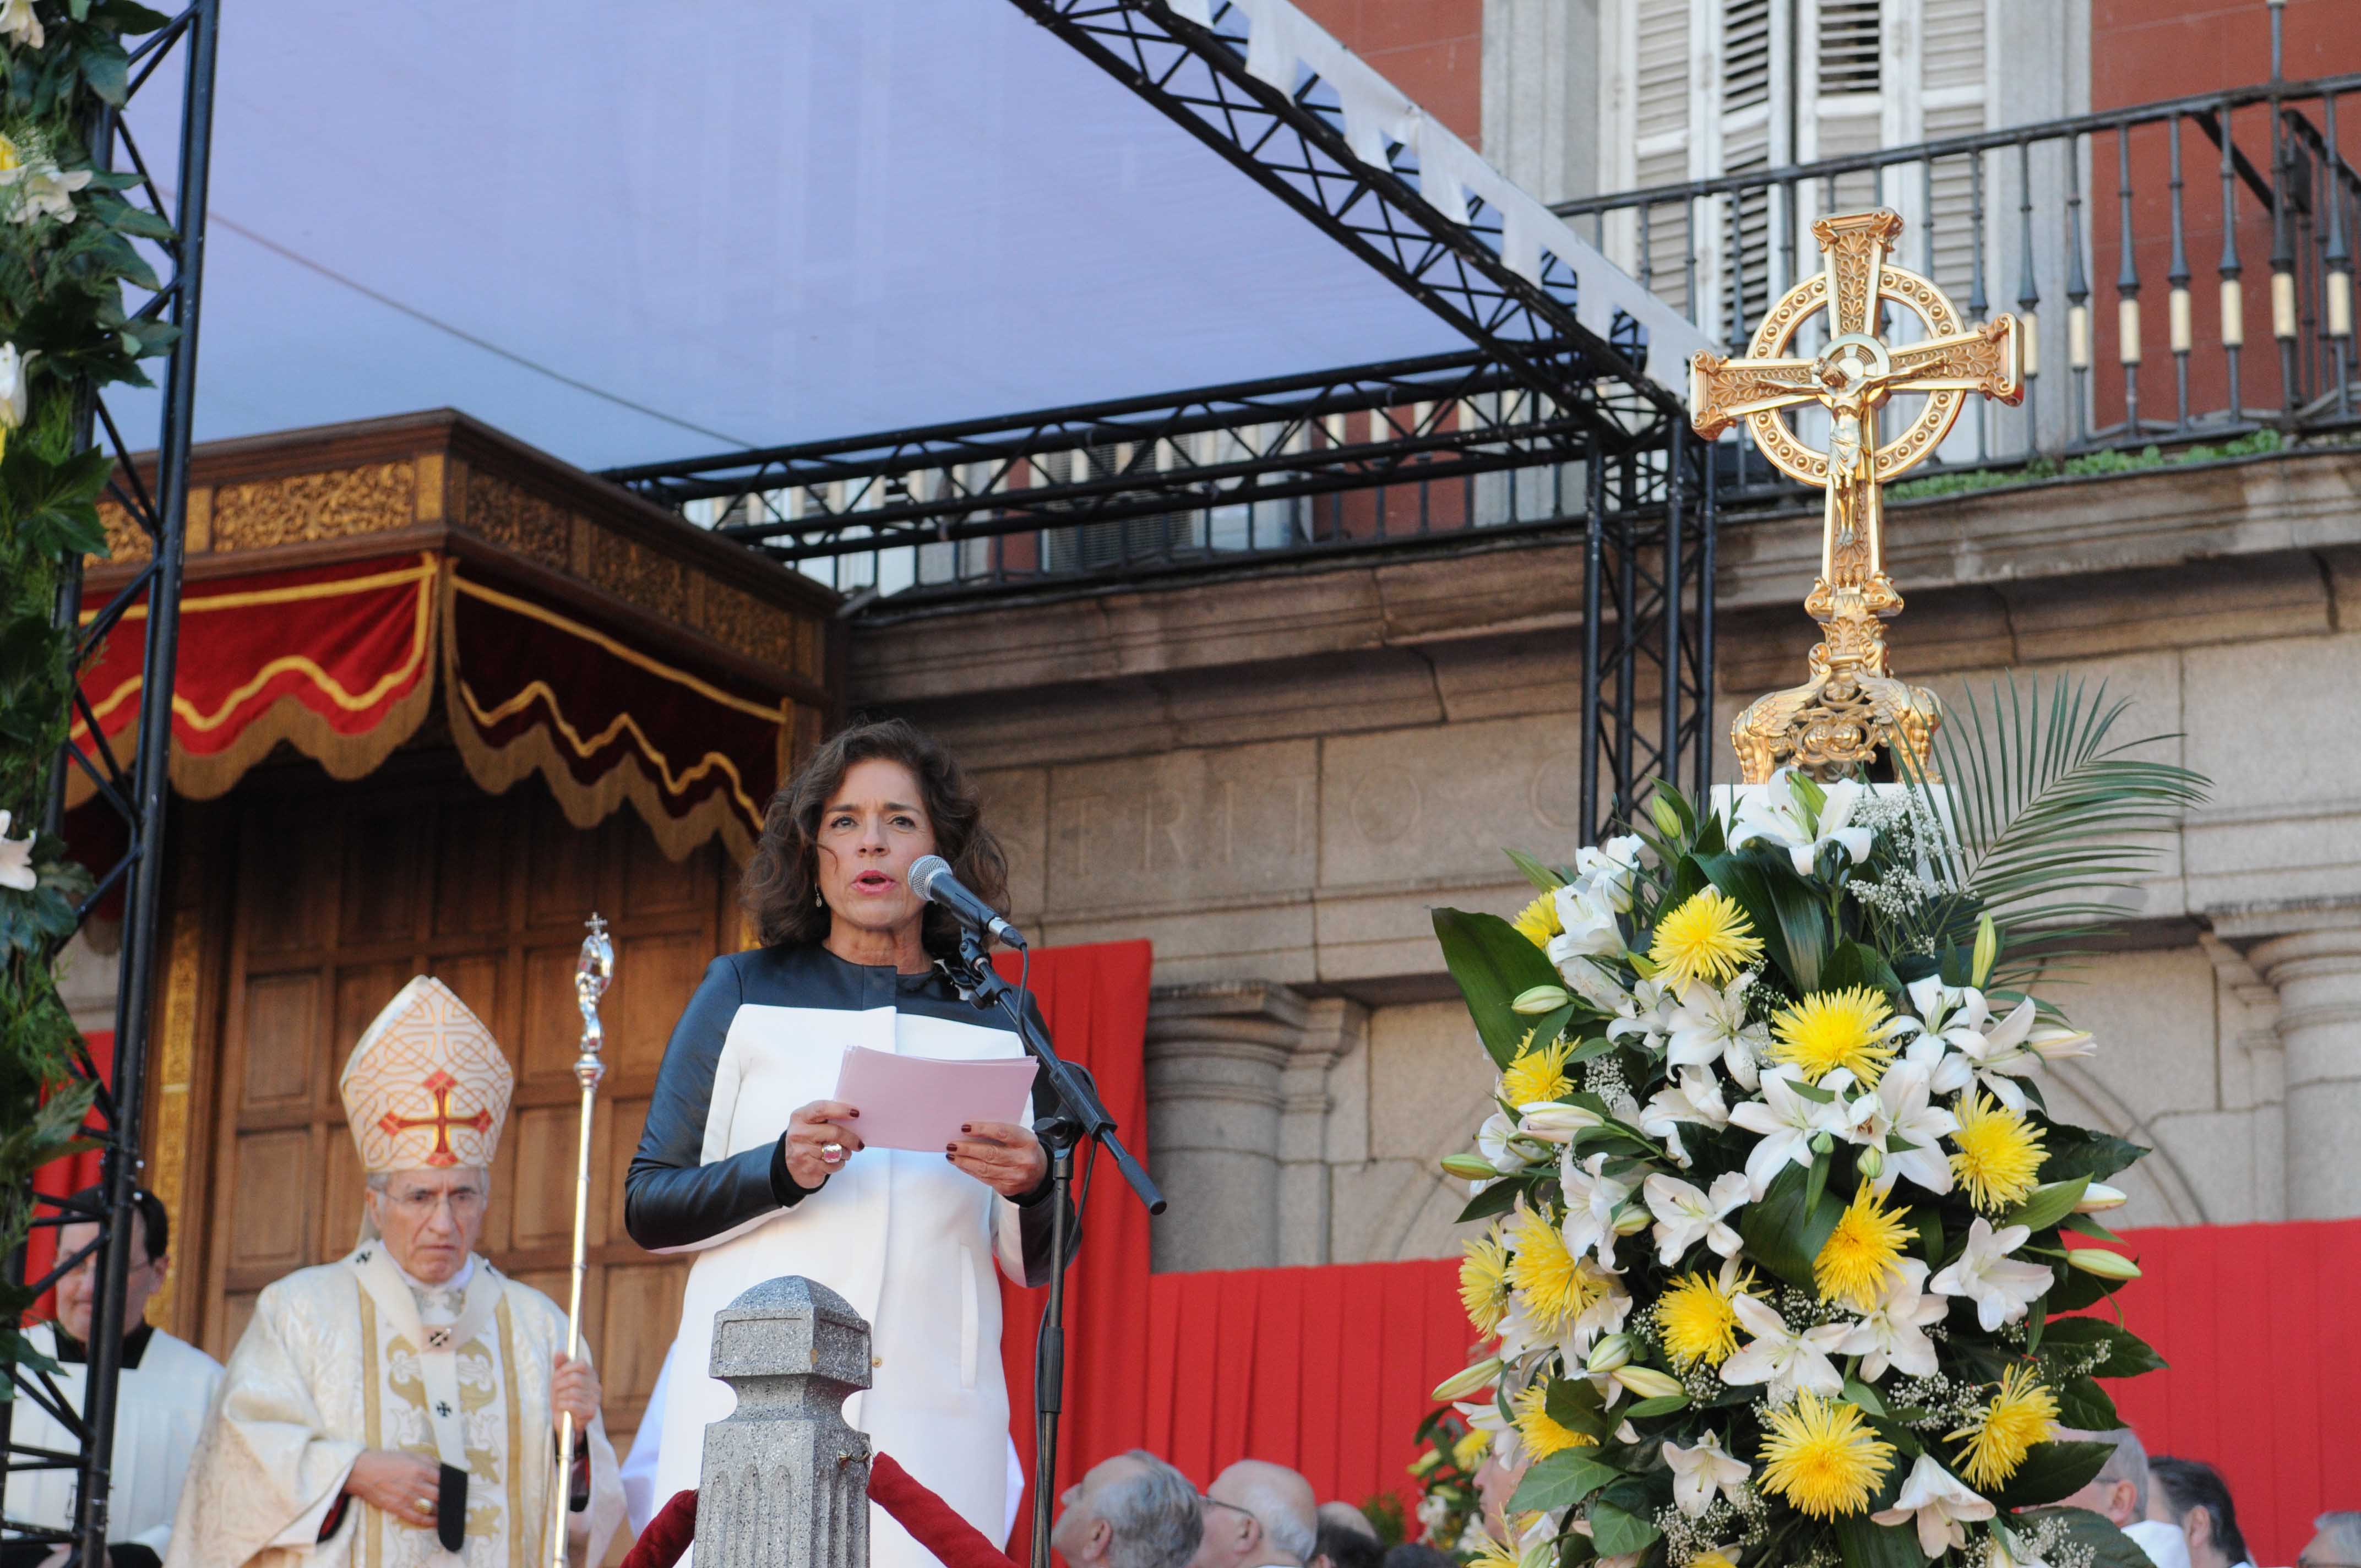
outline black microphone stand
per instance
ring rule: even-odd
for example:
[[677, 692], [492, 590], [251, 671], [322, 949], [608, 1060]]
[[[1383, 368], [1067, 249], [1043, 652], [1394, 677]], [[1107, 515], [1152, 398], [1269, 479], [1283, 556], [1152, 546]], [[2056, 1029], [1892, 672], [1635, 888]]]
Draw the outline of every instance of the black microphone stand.
[[1068, 1220], [1074, 1148], [1083, 1139], [1094, 1139], [1111, 1154], [1119, 1170], [1152, 1216], [1168, 1207], [1160, 1190], [1116, 1135], [1116, 1125], [1088, 1077], [1058, 1056], [1046, 1031], [1021, 1004], [1018, 994], [991, 966], [978, 934], [962, 927], [958, 963], [949, 966], [965, 999], [983, 1011], [997, 1008], [1007, 1016], [1027, 1051], [1038, 1061], [1063, 1105], [1064, 1113], [1038, 1121], [1036, 1130], [1050, 1157], [1052, 1220], [1049, 1296], [1037, 1344], [1036, 1397], [1037, 1440], [1031, 1537], [1031, 1568], [1049, 1568], [1052, 1494], [1054, 1490], [1059, 1420], [1062, 1409], [1064, 1283], [1071, 1238]]

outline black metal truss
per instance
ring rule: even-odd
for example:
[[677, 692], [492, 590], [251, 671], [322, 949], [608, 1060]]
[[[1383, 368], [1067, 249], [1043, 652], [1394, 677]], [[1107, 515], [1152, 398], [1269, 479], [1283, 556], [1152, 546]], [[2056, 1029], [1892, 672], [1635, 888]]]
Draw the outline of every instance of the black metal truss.
[[1697, 440], [1680, 420], [1662, 445], [1589, 466], [1583, 609], [1581, 814], [1591, 842], [1645, 807], [1642, 786], [1657, 778], [1678, 784], [1701, 799], [1711, 785], [1716, 516], [1711, 444]]
[[978, 538], [1541, 466], [1661, 444], [1672, 418], [1616, 378], [1586, 376], [1581, 349], [1546, 345], [1535, 357], [1567, 369], [1568, 399], [1533, 392], [1514, 369], [1481, 349], [822, 442], [609, 470], [605, 476], [669, 507], [708, 499], [727, 501], [719, 531], [788, 561]]
[[0, 1401], [0, 1444], [9, 1473], [71, 1468], [78, 1472], [78, 1512], [70, 1534], [0, 1519], [0, 1537], [14, 1541], [77, 1544], [83, 1564], [106, 1562], [111, 1464], [136, 1189], [140, 1168], [148, 1034], [159, 960], [171, 707], [183, 557], [219, 0], [195, 0], [131, 52], [129, 87], [135, 95], [178, 49], [183, 84], [174, 200], [169, 203], [119, 110], [100, 114], [93, 122], [91, 154], [102, 168], [126, 167], [141, 177], [125, 199], [147, 203], [173, 231], [160, 245], [170, 274], [138, 314], [166, 319], [180, 330], [163, 366], [161, 411], [154, 469], [143, 477], [102, 397], [92, 398], [82, 444], [105, 441], [117, 461], [111, 494], [151, 545], [148, 561], [93, 617], [82, 619], [79, 574], [71, 575], [58, 607], [61, 625], [79, 626], [78, 671], [145, 600], [142, 686], [132, 756], [127, 768], [101, 734], [89, 703], [77, 688], [74, 713], [92, 736], [88, 751], [70, 743], [59, 762], [47, 817], [50, 831], [60, 825], [66, 769], [78, 769], [123, 826], [127, 846], [77, 912], [81, 920], [118, 887], [125, 894], [111, 1085], [78, 1039], [74, 1072], [97, 1087], [85, 1136], [101, 1148], [104, 1205], [94, 1213], [44, 1197], [33, 1223], [46, 1228], [95, 1221], [98, 1234], [31, 1285], [43, 1291], [93, 1254], [93, 1312], [82, 1409], [75, 1412], [50, 1378], [18, 1365], [10, 1370], [16, 1392], [44, 1408], [78, 1439], [73, 1453], [21, 1448], [11, 1440], [10, 1402]]
[[1249, 74], [1245, 12], [1226, 0], [1210, 0], [1210, 26], [1186, 19], [1166, 0], [1012, 0], [1016, 5], [1165, 114], [1543, 393], [1572, 399], [1567, 362], [1551, 359], [1543, 345], [1580, 345], [1580, 371], [1604, 364], [1669, 413], [1677, 411], [1675, 394], [1642, 377], [1647, 350], [1637, 324], [1619, 311], [1610, 343], [1576, 320], [1577, 279], [1554, 258], [1537, 285], [1509, 268], [1497, 248], [1500, 215], [1473, 202], [1466, 225], [1454, 222], [1423, 199], [1412, 175], [1394, 168], [1402, 149], [1389, 148], [1389, 168], [1374, 169], [1352, 151], [1334, 93], [1311, 77], [1290, 93]]

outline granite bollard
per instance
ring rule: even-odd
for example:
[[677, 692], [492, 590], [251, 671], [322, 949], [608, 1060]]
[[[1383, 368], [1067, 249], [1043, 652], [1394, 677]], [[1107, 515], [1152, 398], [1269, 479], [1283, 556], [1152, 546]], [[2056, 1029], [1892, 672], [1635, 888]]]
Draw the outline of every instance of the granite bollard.
[[710, 1375], [730, 1385], [738, 1398], [732, 1413], [706, 1430], [697, 1515], [694, 1560], [702, 1568], [865, 1568], [868, 1563], [870, 1441], [843, 1420], [842, 1401], [872, 1384], [871, 1328], [841, 1297], [808, 1278], [790, 1275], [752, 1286], [715, 1315]]

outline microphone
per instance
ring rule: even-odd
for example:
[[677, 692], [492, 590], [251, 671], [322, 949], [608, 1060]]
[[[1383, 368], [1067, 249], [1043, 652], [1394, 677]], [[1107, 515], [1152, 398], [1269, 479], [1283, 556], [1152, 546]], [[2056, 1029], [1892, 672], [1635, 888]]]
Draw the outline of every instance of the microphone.
[[908, 885], [916, 896], [946, 908], [962, 924], [1013, 948], [1023, 949], [1028, 946], [1022, 933], [956, 878], [944, 857], [930, 854], [915, 861], [909, 870]]

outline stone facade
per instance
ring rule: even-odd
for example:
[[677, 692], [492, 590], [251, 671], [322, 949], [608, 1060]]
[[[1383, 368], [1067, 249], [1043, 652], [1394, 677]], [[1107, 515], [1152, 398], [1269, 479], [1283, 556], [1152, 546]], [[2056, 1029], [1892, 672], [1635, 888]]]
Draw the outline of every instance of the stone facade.
[[[1015, 863], [1017, 914], [1051, 941], [1148, 937], [1159, 963], [1149, 1040], [1151, 1155], [1174, 1204], [1157, 1230], [1159, 1267], [1383, 1259], [1451, 1252], [1456, 1200], [1433, 1167], [1481, 1119], [1490, 1074], [1433, 945], [1427, 910], [1440, 903], [1510, 914], [1530, 894], [1499, 849], [1568, 858], [1577, 839], [1578, 538], [1386, 558], [861, 624], [851, 645], [853, 705], [900, 710], [943, 735], [982, 773]], [[2155, 1146], [2132, 1179], [2131, 1224], [2178, 1224], [2361, 1214], [2361, 815], [2352, 710], [2361, 656], [2361, 454], [2347, 448], [2048, 484], [1892, 508], [1888, 564], [1911, 603], [1892, 634], [1899, 670], [1956, 703], [2005, 670], [2090, 679], [2135, 700], [2124, 730], [2215, 780], [2213, 799], [2166, 839], [2131, 941], [2082, 970], [2057, 999], [2100, 1037], [2102, 1054], [2055, 1074], [2059, 1113]], [[1818, 515], [1797, 513], [1730, 524], [1721, 537], [1719, 725], [1759, 691], [1796, 680], [1815, 630], [1798, 609], [1817, 562]]]

